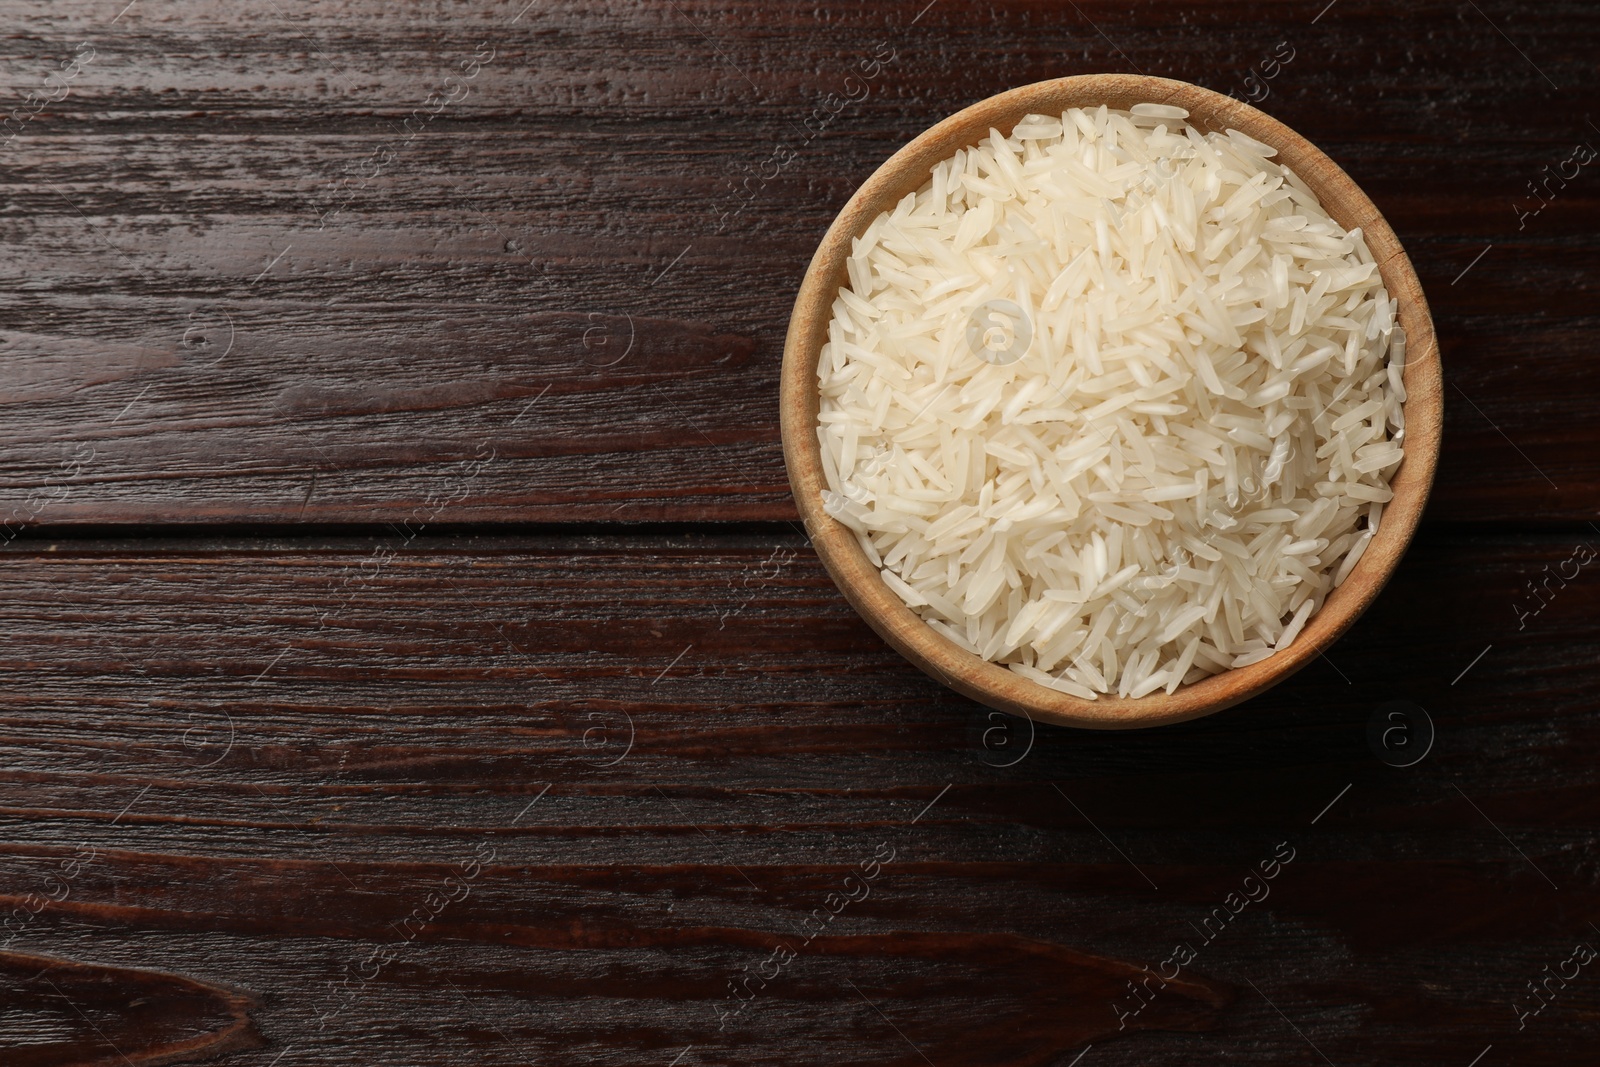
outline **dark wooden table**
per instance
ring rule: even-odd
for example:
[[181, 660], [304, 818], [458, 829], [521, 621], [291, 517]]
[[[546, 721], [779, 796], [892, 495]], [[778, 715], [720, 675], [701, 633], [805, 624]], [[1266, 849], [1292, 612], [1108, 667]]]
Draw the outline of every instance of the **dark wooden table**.
[[[0, 55], [10, 116], [0, 134], [0, 411], [0, 680], [0, 1065], [46, 1067], [219, 1061], [233, 1067], [640, 1064], [1478, 1065], [1593, 1063], [1600, 995], [1600, 564], [1600, 306], [1600, 143], [1600, 12], [1581, 2], [894, 3], [514, 0], [5, 0]], [[1388, 591], [1326, 658], [1268, 695], [1208, 720], [1132, 734], [1077, 733], [990, 714], [911, 670], [851, 614], [794, 524], [774, 418], [781, 338], [800, 273], [834, 211], [882, 159], [932, 121], [1005, 87], [1096, 70], [1175, 76], [1254, 100], [1322, 146], [1366, 188], [1405, 240], [1435, 308], [1447, 378], [1444, 462], [1425, 526]]]

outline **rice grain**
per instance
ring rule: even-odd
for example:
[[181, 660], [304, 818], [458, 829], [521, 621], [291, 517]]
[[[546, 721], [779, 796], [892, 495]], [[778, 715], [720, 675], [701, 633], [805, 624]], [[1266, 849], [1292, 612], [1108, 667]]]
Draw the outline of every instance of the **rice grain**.
[[997, 131], [935, 167], [929, 181], [872, 222], [854, 244], [818, 367], [825, 511], [852, 529], [891, 590], [946, 638], [1033, 681], [1088, 700], [1107, 693], [1136, 698], [1268, 658], [1290, 646], [1370, 546], [1402, 457], [1405, 338], [1361, 230], [1344, 230], [1270, 148], [1236, 131], [1201, 134], [1170, 104], [1026, 116], [1007, 137]]

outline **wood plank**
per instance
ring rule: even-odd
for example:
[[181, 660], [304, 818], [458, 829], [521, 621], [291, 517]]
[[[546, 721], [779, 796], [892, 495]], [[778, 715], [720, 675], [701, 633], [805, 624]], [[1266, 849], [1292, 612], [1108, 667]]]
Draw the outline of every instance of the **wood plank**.
[[[912, 134], [961, 106], [1009, 86], [1069, 73], [1135, 69], [1250, 95], [1328, 150], [1364, 184], [1407, 242], [1435, 307], [1449, 382], [1447, 437], [1434, 515], [1461, 521], [1591, 517], [1600, 476], [1593, 407], [1600, 188], [1589, 174], [1543, 186], [1548, 205], [1533, 216], [1529, 186], [1595, 134], [1573, 101], [1595, 91], [1600, 27], [1585, 4], [1454, 5], [1274, 4], [939, 3], [847, 4], [480, 4], [414, 13], [374, 0], [256, 5], [141, 1], [118, 16], [101, 4], [31, 0], [13, 5], [4, 68], [19, 99], [84, 43], [94, 50], [65, 89], [5, 144], [0, 240], [13, 283], [0, 298], [1, 395], [11, 428], [0, 454], [0, 522], [27, 523], [782, 519], [793, 516], [777, 443], [775, 375], [792, 292], [823, 228], [857, 183]], [[1282, 41], [1295, 55], [1269, 83], [1244, 84]], [[408, 120], [438, 89], [458, 99]], [[865, 78], [880, 41], [893, 59]]]
[[[1133, 734], [1086, 734], [992, 716], [913, 672], [853, 617], [799, 537], [780, 529], [708, 534], [255, 541], [16, 539], [0, 555], [9, 585], [0, 609], [0, 903], [11, 920], [5, 950], [79, 966], [119, 966], [235, 991], [267, 1045], [226, 1059], [246, 1067], [310, 1067], [355, 1055], [373, 1065], [645, 1063], [1067, 1063], [1084, 1048], [1101, 1064], [1282, 1063], [1368, 1063], [1465, 1064], [1487, 1046], [1520, 1064], [1567, 1064], [1600, 1007], [1600, 985], [1573, 979], [1520, 1031], [1513, 1006], [1580, 941], [1596, 942], [1600, 628], [1591, 533], [1491, 534], [1428, 526], [1375, 608], [1316, 665], [1260, 699], [1208, 720]], [[1380, 763], [1365, 738], [1374, 713], [1395, 699], [1426, 707], [1439, 733], [1432, 753], [1406, 770]], [[75, 1064], [105, 1049], [55, 1001], [21, 1030]], [[1197, 957], [1141, 1010], [1127, 983], [1185, 943]], [[122, 1018], [125, 1052], [142, 1049], [138, 1015]]]

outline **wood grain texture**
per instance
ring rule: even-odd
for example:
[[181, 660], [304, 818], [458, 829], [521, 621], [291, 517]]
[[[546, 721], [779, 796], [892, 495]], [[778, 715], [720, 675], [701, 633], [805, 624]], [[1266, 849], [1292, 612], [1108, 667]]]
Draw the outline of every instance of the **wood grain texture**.
[[[178, 975], [248, 995], [265, 1046], [224, 1060], [245, 1067], [310, 1067], [353, 1056], [373, 1065], [671, 1063], [808, 1063], [1066, 1064], [1084, 1048], [1098, 1064], [1313, 1063], [1307, 1039], [1338, 1064], [1464, 1064], [1490, 1043], [1509, 1063], [1569, 1063], [1600, 1011], [1600, 984], [1574, 980], [1519, 1032], [1513, 1003], [1592, 932], [1600, 891], [1600, 722], [1592, 698], [1600, 655], [1600, 584], [1574, 547], [1595, 537], [1425, 530], [1385, 594], [1321, 663], [1260, 698], [1206, 720], [1136, 734], [1083, 734], [991, 714], [927, 681], [864, 628], [798, 535], [779, 530], [354, 541], [14, 541], [0, 556], [9, 594], [0, 607], [0, 859], [11, 952]], [[1365, 741], [1373, 711], [1398, 698], [1426, 707], [1439, 730], [1433, 753], [1407, 770], [1383, 765]], [[1140, 1013], [1126, 983], [1188, 942], [1198, 957]], [[56, 1014], [25, 1032], [74, 1065], [102, 1046]], [[1249, 876], [1288, 852], [1262, 900], [1227, 913]], [[121, 1044], [136, 1052], [139, 1017], [124, 1017]]]
[[[1445, 450], [1432, 515], [1453, 520], [1590, 518], [1600, 486], [1593, 360], [1600, 210], [1592, 166], [1560, 178], [1576, 144], [1600, 141], [1581, 105], [1595, 94], [1600, 27], [1587, 5], [1304, 3], [936, 3], [849, 4], [496, 2], [264, 4], [11, 0], [0, 66], [15, 103], [49, 84], [67, 92], [4, 134], [0, 335], [9, 434], [0, 450], [0, 520], [11, 523], [791, 519], [774, 403], [782, 335], [798, 279], [827, 224], [861, 180], [912, 136], [969, 103], [1015, 85], [1076, 73], [1136, 70], [1249, 96], [1332, 155], [1373, 197], [1412, 254], [1436, 314], [1447, 379]], [[869, 78], [859, 65], [883, 44], [895, 57]], [[1270, 80], [1261, 73], [1282, 42], [1295, 54]], [[94, 57], [59, 73], [81, 43]]]
[[183, 978], [135, 970], [0, 952], [0, 983], [5, 1005], [5, 1046], [7, 1067], [57, 1067], [70, 1044], [74, 1062], [91, 1067], [131, 1064], [135, 1067], [155, 1067], [210, 1058], [263, 1045], [246, 1014], [254, 1005], [248, 997]]
[[[286, 0], [8, 0], [0, 49], [0, 279], [0, 861], [0, 1063], [42, 1067], [213, 1061], [227, 1067], [854, 1064], [1191, 1067], [1195, 1064], [1572, 1064], [1591, 1054], [1600, 980], [1547, 978], [1599, 933], [1600, 583], [1579, 544], [1596, 545], [1597, 175], [1548, 178], [1585, 139], [1600, 26], [1589, 4], [1161, 3], [854, 3]], [[1324, 658], [1273, 692], [1208, 720], [1133, 734], [1087, 735], [993, 715], [926, 680], [864, 628], [792, 526], [775, 410], [782, 333], [803, 268], [837, 209], [885, 157], [940, 117], [1018, 83], [1130, 70], [1251, 96], [1346, 167], [1398, 230], [1433, 306], [1446, 374], [1444, 451], [1429, 520], [1383, 597]], [[1438, 731], [1429, 756], [1404, 770], [1377, 759], [1367, 734], [1393, 700], [1425, 707]], [[860, 61], [883, 44], [896, 57], [862, 88]], [[1197, 954], [1164, 989], [1155, 980], [1186, 942]], [[1296, 56], [1266, 81], [1261, 65], [1284, 41]], [[587, 522], [486, 533], [470, 523]]]

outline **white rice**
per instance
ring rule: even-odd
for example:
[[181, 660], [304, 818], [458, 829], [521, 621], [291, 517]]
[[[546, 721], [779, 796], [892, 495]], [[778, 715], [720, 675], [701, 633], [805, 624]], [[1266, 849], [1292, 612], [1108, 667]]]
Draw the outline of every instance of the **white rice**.
[[825, 510], [852, 529], [891, 589], [929, 624], [962, 647], [1032, 680], [1081, 697], [1146, 695], [1270, 657], [1290, 645], [1371, 543], [1402, 455], [1404, 334], [1360, 230], [1346, 232], [1270, 148], [1238, 132], [1201, 134], [1168, 104], [1026, 116], [1008, 138], [997, 133], [935, 167], [930, 181], [873, 222], [855, 243], [819, 362]]

